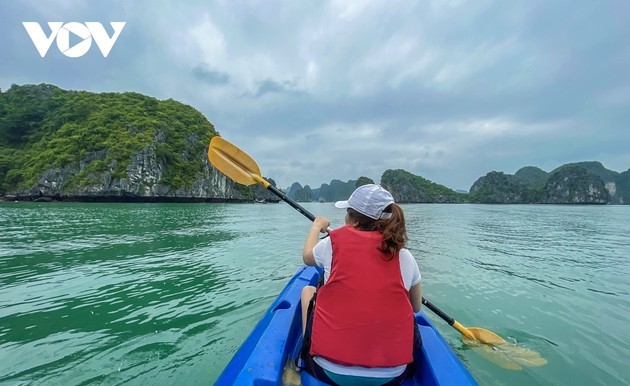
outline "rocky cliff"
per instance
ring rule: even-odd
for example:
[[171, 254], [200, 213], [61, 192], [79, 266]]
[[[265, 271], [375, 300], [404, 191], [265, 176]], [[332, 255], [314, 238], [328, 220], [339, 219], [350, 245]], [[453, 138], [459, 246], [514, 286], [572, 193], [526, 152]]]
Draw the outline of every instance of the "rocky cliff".
[[217, 134], [212, 125], [201, 113], [191, 107], [172, 100], [162, 101], [136, 93], [105, 93], [101, 94], [63, 90], [51, 85], [15, 86], [0, 95], [0, 192], [13, 199], [31, 200], [46, 197], [62, 200], [117, 201], [211, 201], [264, 199], [278, 201], [269, 191], [235, 184], [212, 166], [207, 159], [207, 149], [210, 139]]
[[610, 194], [607, 189], [605, 184], [601, 177], [578, 165], [567, 165], [557, 169], [551, 173], [546, 182], [543, 193], [543, 203], [560, 204], [570, 203], [571, 204], [605, 204], [610, 203]]
[[603, 181], [610, 196], [609, 199], [609, 203], [617, 204], [630, 203], [627, 199], [624, 202], [624, 196], [630, 195], [630, 190], [623, 182], [624, 178], [623, 174], [607, 169], [599, 161], [585, 161], [587, 162], [582, 162], [566, 164], [555, 170], [556, 171], [564, 167], [575, 166], [581, 167], [591, 174], [598, 176]]
[[[246, 187], [235, 183], [213, 167], [202, 152], [199, 156], [207, 171], [197, 174], [193, 181], [176, 187], [164, 182], [164, 177], [169, 167], [157, 157], [154, 147], [151, 145], [132, 155], [129, 164], [124, 170], [122, 177], [116, 177], [115, 163], [104, 170], [90, 171], [89, 167], [92, 162], [104, 160], [105, 152], [90, 154], [77, 165], [47, 169], [29, 189], [18, 189], [8, 192], [7, 196], [22, 200], [34, 200], [41, 197], [49, 197], [58, 200], [99, 201], [190, 202], [215, 201], [250, 201], [255, 200], [278, 201], [278, 197], [261, 187]], [[274, 185], [273, 180], [267, 179]]]
[[608, 184], [598, 175], [579, 164], [566, 164], [547, 174], [541, 170], [528, 169], [524, 171], [520, 170], [514, 176], [500, 172], [491, 172], [480, 178], [474, 183], [470, 190], [469, 198], [470, 202], [485, 203], [516, 204], [533, 203], [562, 204], [606, 204], [611, 203], [613, 194], [609, 191], [610, 187], [615, 185]]

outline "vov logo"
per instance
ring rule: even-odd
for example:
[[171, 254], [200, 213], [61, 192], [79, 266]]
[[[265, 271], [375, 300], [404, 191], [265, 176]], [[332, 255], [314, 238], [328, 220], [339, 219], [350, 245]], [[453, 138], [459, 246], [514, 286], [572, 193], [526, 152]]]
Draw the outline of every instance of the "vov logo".
[[[107, 57], [127, 22], [109, 22], [115, 33], [110, 37], [101, 23], [97, 22], [87, 22], [83, 23], [73, 22], [66, 23], [60, 22], [47, 22], [51, 32], [49, 36], [45, 34], [41, 26], [36, 22], [22, 22], [23, 25], [36, 48], [42, 58], [46, 55], [54, 40], [56, 40], [57, 46], [60, 52], [68, 57], [77, 58], [82, 56], [90, 50], [93, 41], [95, 41], [103, 56]], [[70, 47], [70, 35], [71, 33], [77, 36], [81, 41]]]

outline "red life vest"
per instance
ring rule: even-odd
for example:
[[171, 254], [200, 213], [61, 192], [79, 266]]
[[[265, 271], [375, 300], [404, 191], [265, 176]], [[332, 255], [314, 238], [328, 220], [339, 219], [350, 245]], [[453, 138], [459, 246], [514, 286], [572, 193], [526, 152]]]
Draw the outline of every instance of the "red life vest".
[[313, 322], [311, 355], [320, 356], [339, 364], [349, 366], [378, 367], [393, 367], [413, 362], [413, 352], [414, 316], [408, 293], [402, 280], [398, 253], [390, 260], [385, 260], [388, 256], [379, 250], [382, 245], [382, 235], [378, 232], [358, 231], [348, 225], [330, 232], [333, 254], [332, 266], [329, 280], [318, 290]]

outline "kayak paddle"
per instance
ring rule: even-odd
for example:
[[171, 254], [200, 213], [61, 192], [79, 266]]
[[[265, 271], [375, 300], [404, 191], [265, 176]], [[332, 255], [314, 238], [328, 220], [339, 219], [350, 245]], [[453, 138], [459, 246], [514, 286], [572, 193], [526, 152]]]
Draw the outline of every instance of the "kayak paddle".
[[[510, 369], [522, 369], [521, 365], [532, 366], [542, 366], [548, 362], [537, 353], [531, 350], [519, 347], [505, 340], [493, 332], [480, 328], [467, 328], [447, 315], [423, 297], [421, 303], [461, 333], [464, 343], [482, 343], [480, 354], [502, 367]], [[208, 157], [213, 166], [235, 182], [245, 185], [259, 184], [273, 193], [312, 221], [316, 217], [281, 191], [272, 185], [262, 177], [260, 169], [255, 161], [246, 153], [220, 136], [214, 136], [211, 141], [208, 151]]]
[[[523, 366], [534, 367], [542, 366], [548, 363], [540, 354], [532, 350], [518, 346], [512, 343], [507, 341], [493, 332], [485, 329], [475, 327], [467, 328], [446, 314], [436, 306], [423, 297], [421, 303], [428, 308], [451, 326], [461, 333], [463, 342], [473, 347], [483, 357], [504, 368], [514, 370], [520, 370]], [[475, 343], [482, 343], [485, 345], [479, 345]]]

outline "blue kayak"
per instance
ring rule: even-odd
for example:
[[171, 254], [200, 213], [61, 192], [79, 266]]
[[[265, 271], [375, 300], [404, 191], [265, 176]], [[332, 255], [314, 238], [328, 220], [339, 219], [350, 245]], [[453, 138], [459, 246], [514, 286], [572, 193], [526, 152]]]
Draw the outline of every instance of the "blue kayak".
[[[285, 366], [292, 363], [299, 353], [302, 337], [300, 297], [302, 288], [306, 285], [317, 285], [320, 273], [317, 268], [304, 266], [296, 273], [271, 306], [239, 349], [216, 381], [215, 385], [281, 385]], [[406, 381], [403, 385], [478, 385], [461, 361], [422, 311], [415, 314], [415, 319], [418, 324], [423, 343], [422, 350], [414, 353], [415, 367], [414, 376]], [[302, 386], [324, 385], [302, 370], [299, 374]]]

